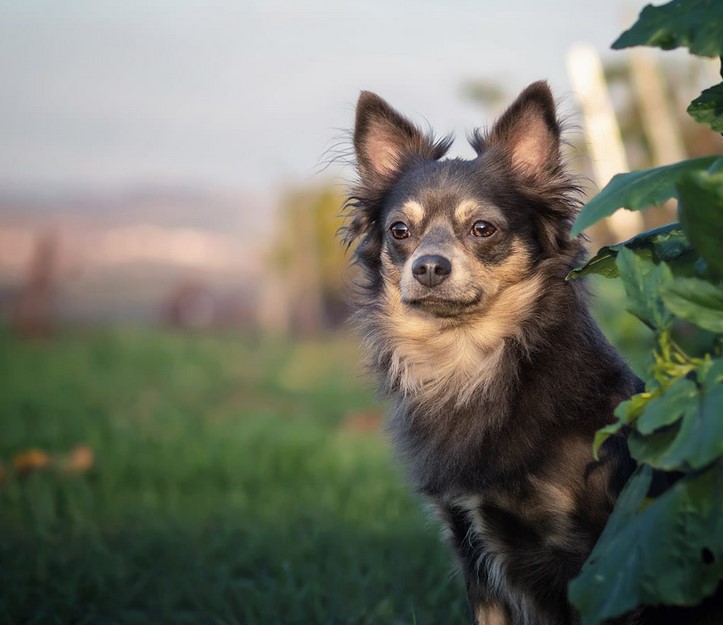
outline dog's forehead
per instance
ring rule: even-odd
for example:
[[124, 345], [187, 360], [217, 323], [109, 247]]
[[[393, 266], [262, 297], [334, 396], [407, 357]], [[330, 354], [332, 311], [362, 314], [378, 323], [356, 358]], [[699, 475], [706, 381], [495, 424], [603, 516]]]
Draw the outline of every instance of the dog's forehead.
[[427, 221], [437, 216], [458, 221], [465, 221], [474, 216], [503, 218], [502, 211], [487, 197], [482, 187], [479, 172], [470, 161], [456, 160], [427, 163], [405, 176], [398, 188], [398, 192], [391, 205], [411, 220], [417, 222]]
[[406, 200], [401, 206], [402, 213], [416, 223], [435, 221], [438, 217], [445, 220], [466, 221], [472, 216], [484, 211], [485, 204], [468, 194], [442, 189], [423, 189], [421, 192]]

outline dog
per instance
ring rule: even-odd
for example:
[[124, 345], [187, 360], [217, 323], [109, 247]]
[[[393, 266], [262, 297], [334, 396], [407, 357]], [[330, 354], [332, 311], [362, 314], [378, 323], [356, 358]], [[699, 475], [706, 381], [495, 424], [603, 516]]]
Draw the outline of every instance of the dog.
[[[359, 178], [346, 203], [347, 223], [342, 234], [363, 274], [356, 316], [372, 369], [378, 374], [381, 391], [392, 400], [387, 428], [417, 490], [428, 497], [439, 514], [463, 574], [473, 620], [480, 625], [576, 625], [580, 617], [567, 600], [568, 582], [577, 575], [602, 531], [619, 492], [635, 468], [623, 434], [608, 438], [596, 461], [591, 450], [595, 431], [613, 422], [616, 405], [644, 387], [605, 338], [588, 312], [588, 294], [583, 280], [564, 281], [585, 256], [581, 237], [570, 239], [571, 224], [579, 208], [580, 189], [565, 169], [561, 153], [561, 126], [550, 87], [543, 81], [530, 84], [487, 132], [476, 131], [469, 137], [476, 159], [443, 159], [452, 141], [423, 132], [376, 94], [362, 91], [357, 104], [353, 142]], [[639, 610], [614, 623], [662, 623]]]

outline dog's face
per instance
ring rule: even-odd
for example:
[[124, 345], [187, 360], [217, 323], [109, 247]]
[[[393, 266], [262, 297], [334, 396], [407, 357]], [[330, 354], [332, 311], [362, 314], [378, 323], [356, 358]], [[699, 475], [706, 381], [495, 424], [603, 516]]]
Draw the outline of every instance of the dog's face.
[[501, 289], [520, 278], [528, 269], [536, 248], [531, 226], [509, 214], [485, 190], [485, 185], [479, 184], [480, 174], [473, 165], [459, 161], [436, 163], [414, 169], [400, 179], [385, 204], [379, 227], [382, 232], [381, 260], [383, 271], [388, 280], [399, 288], [402, 303], [436, 316], [449, 317], [469, 314], [484, 308]]
[[484, 312], [502, 291], [530, 276], [539, 261], [562, 252], [566, 246], [572, 207], [566, 195], [570, 184], [562, 174], [559, 151], [560, 133], [550, 89], [543, 83], [536, 83], [527, 88], [484, 138], [476, 133], [471, 141], [478, 155], [474, 160], [439, 160], [449, 146], [449, 139], [436, 142], [422, 133], [375, 94], [363, 92], [358, 103], [354, 142], [361, 183], [356, 193], [349, 238], [363, 237], [357, 253], [372, 281], [396, 289], [403, 305], [438, 318], [465, 317]]

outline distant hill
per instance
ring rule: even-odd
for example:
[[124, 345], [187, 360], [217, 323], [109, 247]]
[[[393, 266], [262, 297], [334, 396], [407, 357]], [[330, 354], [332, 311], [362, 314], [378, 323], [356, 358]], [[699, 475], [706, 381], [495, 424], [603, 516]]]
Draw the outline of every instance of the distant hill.
[[267, 216], [273, 213], [272, 201], [264, 201], [242, 192], [231, 194], [191, 188], [150, 185], [109, 192], [69, 191], [54, 193], [25, 190], [0, 189], [0, 225], [27, 226], [33, 224], [62, 225], [81, 225], [85, 227], [104, 228], [134, 225], [140, 223], [164, 227], [200, 229], [215, 232], [232, 233], [250, 241], [267, 234], [271, 220]]
[[154, 186], [107, 193], [88, 192], [44, 193], [0, 191], [0, 317], [12, 313], [23, 293], [32, 289], [31, 268], [38, 263], [38, 250], [43, 241], [50, 243], [46, 272], [52, 288], [54, 312], [61, 318], [73, 320], [144, 320], [163, 319], [182, 325], [224, 325], [255, 324], [266, 291], [275, 289], [268, 277], [267, 244], [271, 238], [273, 208], [243, 193], [231, 194]]

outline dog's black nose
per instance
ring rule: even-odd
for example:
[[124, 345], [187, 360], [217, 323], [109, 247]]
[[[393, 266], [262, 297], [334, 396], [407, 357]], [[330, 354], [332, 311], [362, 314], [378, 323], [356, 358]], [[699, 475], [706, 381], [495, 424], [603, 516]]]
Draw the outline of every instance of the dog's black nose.
[[415, 260], [412, 266], [412, 272], [416, 280], [422, 284], [429, 287], [435, 287], [444, 281], [450, 274], [452, 270], [451, 262], [445, 257], [438, 255], [424, 255]]

